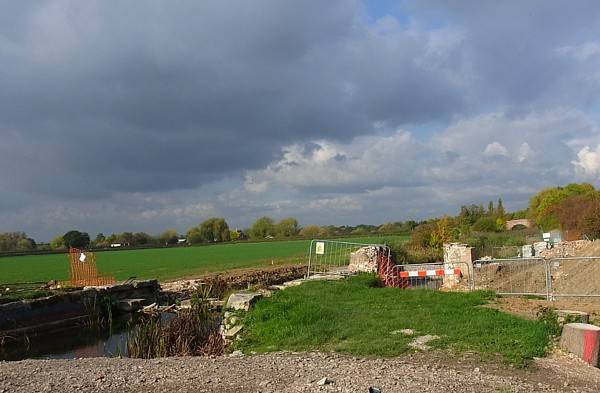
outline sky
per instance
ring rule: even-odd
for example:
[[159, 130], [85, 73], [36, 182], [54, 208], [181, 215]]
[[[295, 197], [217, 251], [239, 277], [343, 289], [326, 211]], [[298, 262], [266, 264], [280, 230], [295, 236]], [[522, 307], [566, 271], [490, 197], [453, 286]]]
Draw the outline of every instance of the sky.
[[246, 228], [259, 216], [296, 217], [302, 225], [357, 225], [456, 214], [460, 205], [502, 199], [509, 210], [525, 208], [530, 197], [541, 188], [585, 181], [600, 185], [600, 4], [595, 1], [397, 1], [321, 0], [91, 1], [31, 1], [0, 2], [0, 231], [22, 231], [42, 242], [75, 228], [92, 234], [131, 231], [158, 233], [172, 227], [181, 232], [211, 216], [224, 216], [231, 227]]

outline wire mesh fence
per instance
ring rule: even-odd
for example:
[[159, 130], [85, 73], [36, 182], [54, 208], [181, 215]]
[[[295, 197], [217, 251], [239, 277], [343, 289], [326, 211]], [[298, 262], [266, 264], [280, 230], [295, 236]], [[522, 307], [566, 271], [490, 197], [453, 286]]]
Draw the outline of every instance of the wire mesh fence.
[[363, 264], [372, 264], [374, 270], [376, 269], [377, 263], [378, 250], [383, 249], [388, 249], [387, 246], [379, 244], [371, 244], [329, 240], [312, 240], [310, 246], [307, 276], [317, 273], [342, 273], [346, 271], [353, 259], [359, 261]]
[[564, 297], [577, 297], [600, 298], [600, 257], [562, 257], [548, 260], [549, 290], [552, 299]]
[[539, 258], [509, 258], [505, 259], [478, 260], [473, 263], [474, 282], [474, 289], [479, 289], [492, 290], [502, 295], [533, 295], [549, 297], [549, 277], [547, 260]]
[[326, 240], [313, 240], [310, 245], [308, 268], [308, 276], [317, 273], [342, 273], [349, 272], [348, 268], [359, 266], [366, 269], [360, 271], [376, 270], [379, 277], [385, 286], [408, 289], [413, 288], [465, 290], [491, 290], [501, 295], [527, 295], [543, 297], [549, 300], [564, 297], [600, 298], [600, 257], [562, 257], [550, 259], [517, 257], [513, 258], [481, 259], [474, 261], [472, 265], [462, 262], [431, 263], [421, 264], [395, 264], [390, 248], [385, 245]]

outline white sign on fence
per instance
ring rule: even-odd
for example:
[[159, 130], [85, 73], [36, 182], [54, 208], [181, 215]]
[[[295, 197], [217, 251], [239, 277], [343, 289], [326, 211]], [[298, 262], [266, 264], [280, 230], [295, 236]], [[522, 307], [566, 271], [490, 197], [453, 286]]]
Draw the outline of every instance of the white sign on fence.
[[316, 246], [315, 250], [316, 254], [321, 255], [323, 255], [325, 252], [325, 243], [323, 242], [316, 242]]

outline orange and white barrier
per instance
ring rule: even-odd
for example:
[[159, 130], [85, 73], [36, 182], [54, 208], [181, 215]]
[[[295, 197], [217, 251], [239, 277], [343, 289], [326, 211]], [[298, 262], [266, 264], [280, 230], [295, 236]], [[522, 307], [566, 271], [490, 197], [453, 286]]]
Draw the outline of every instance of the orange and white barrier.
[[440, 269], [430, 270], [408, 271], [403, 271], [399, 272], [398, 276], [403, 278], [412, 277], [416, 277], [439, 276], [445, 276], [454, 275], [459, 276], [462, 274], [460, 268], [456, 268], [452, 269]]

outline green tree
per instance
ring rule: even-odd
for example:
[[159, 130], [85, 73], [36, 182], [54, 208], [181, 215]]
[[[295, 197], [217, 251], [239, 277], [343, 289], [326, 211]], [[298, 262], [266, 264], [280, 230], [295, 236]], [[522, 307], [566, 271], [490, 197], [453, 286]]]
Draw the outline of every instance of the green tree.
[[118, 242], [124, 245], [129, 244], [127, 245], [131, 245], [135, 244], [134, 240], [134, 236], [132, 232], [122, 232], [118, 237]]
[[481, 232], [494, 232], [498, 231], [497, 223], [496, 222], [496, 218], [489, 216], [484, 216], [479, 219], [473, 226], [473, 230]]
[[75, 248], [84, 249], [88, 247], [90, 243], [90, 238], [87, 232], [81, 232], [77, 230], [71, 230], [63, 235], [64, 245], [68, 248]]
[[35, 243], [30, 239], [26, 238], [22, 238], [17, 241], [15, 250], [19, 251], [23, 251], [32, 250], [35, 248]]
[[505, 210], [503, 206], [502, 200], [503, 199], [499, 198], [495, 214], [499, 218], [504, 219], [505, 214], [506, 214]]
[[178, 235], [176, 230], [172, 229], [168, 230], [167, 230], [160, 234], [159, 239], [163, 244], [168, 245], [176, 244], [178, 239]]
[[316, 225], [309, 225], [307, 226], [302, 228], [299, 233], [300, 236], [308, 238], [314, 238], [321, 237], [323, 234], [323, 229], [320, 227]]
[[204, 242], [221, 242], [230, 240], [230, 233], [228, 225], [225, 220], [221, 217], [212, 217], [202, 222], [199, 228], [200, 234]]
[[482, 207], [474, 204], [469, 205], [465, 205], [461, 206], [460, 212], [458, 218], [458, 225], [472, 226], [476, 221], [485, 215], [485, 212]]
[[275, 227], [273, 219], [269, 217], [264, 216], [256, 220], [250, 229], [250, 237], [257, 239], [263, 239], [269, 236], [275, 236]]
[[549, 230], [558, 228], [560, 224], [558, 220], [556, 209], [557, 205], [562, 201], [572, 196], [581, 195], [585, 195], [592, 196], [598, 193], [591, 184], [585, 183], [580, 184], [574, 183], [563, 187], [556, 187], [544, 189], [530, 199], [529, 208], [529, 214], [531, 218], [538, 226], [544, 230]]
[[426, 248], [431, 246], [432, 242], [432, 235], [435, 230], [437, 226], [435, 222], [426, 222], [419, 225], [413, 229], [409, 243], [410, 247], [421, 248]]
[[275, 225], [275, 232], [278, 237], [291, 237], [297, 235], [299, 230], [298, 222], [294, 217], [289, 217], [281, 220]]
[[148, 233], [142, 232], [137, 232], [132, 235], [132, 244], [141, 245], [143, 245], [155, 243], [155, 239], [150, 235]]
[[50, 243], [50, 247], [53, 249], [61, 249], [65, 247], [65, 243], [63, 237], [64, 236], [58, 236], [54, 238], [53, 238]]
[[203, 242], [203, 238], [201, 233], [200, 232], [198, 227], [193, 227], [188, 230], [186, 236], [186, 240], [188, 244], [198, 244]]
[[27, 235], [23, 232], [7, 232], [5, 233], [0, 233], [0, 251], [21, 251], [30, 250], [36, 248], [36, 242], [32, 239], [27, 237]]
[[435, 227], [431, 234], [430, 239], [429, 246], [435, 248], [441, 248], [444, 244], [449, 242], [453, 239], [451, 227], [452, 225], [451, 219], [447, 216], [445, 216], [436, 222]]

